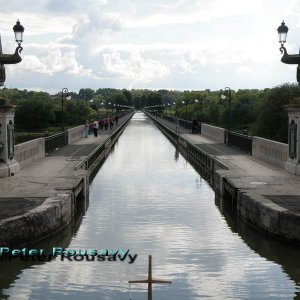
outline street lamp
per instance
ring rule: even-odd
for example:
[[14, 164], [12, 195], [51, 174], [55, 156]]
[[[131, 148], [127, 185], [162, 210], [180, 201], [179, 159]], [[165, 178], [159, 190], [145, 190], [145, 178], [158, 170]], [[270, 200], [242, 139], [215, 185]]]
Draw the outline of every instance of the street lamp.
[[200, 95], [199, 99], [195, 99], [195, 103], [198, 103], [200, 99], [200, 109], [201, 119], [200, 121], [202, 124], [203, 120], [203, 97], [204, 96]]
[[[89, 100], [87, 99], [85, 99], [86, 103], [86, 118], [84, 119], [88, 120], [88, 102], [92, 103], [93, 102], [93, 98]], [[97, 109], [97, 106], [96, 107]]]
[[277, 29], [279, 38], [279, 42], [281, 45], [280, 50], [283, 55], [281, 59], [282, 62], [286, 64], [298, 64], [297, 71], [297, 81], [300, 86], [300, 51], [299, 54], [294, 54], [292, 55], [288, 54], [286, 48], [285, 49], [284, 44], [286, 41], [287, 34], [288, 32], [288, 28], [285, 24], [283, 20], [281, 24]]
[[71, 98], [71, 96], [70, 96], [67, 88], [63, 88], [62, 91], [62, 97], [61, 101], [62, 107], [62, 132], [64, 132], [64, 100], [63, 102], [64, 98], [64, 94], [65, 95], [67, 100], [70, 100]]
[[182, 104], [185, 104], [185, 118], [187, 121], [187, 102], [183, 101], [182, 100]]
[[224, 92], [221, 96], [222, 99], [224, 99], [228, 98], [229, 108], [229, 126], [228, 130], [231, 130], [232, 122], [231, 105], [232, 96], [232, 92], [230, 88], [229, 87], [225, 87]]
[[[202, 97], [200, 97], [200, 109], [201, 117], [201, 123], [202, 121]], [[195, 99], [194, 102], [197, 103], [199, 102], [199, 100], [197, 99]]]
[[14, 64], [18, 63], [22, 61], [22, 59], [19, 54], [20, 54], [23, 49], [21, 46], [21, 42], [23, 41], [23, 37], [24, 27], [20, 24], [19, 19], [14, 26], [13, 29], [15, 35], [15, 39], [18, 44], [14, 54], [3, 54], [2, 51], [1, 36], [0, 39], [0, 86], [3, 86], [6, 78], [5, 69], [4, 65], [7, 64]]

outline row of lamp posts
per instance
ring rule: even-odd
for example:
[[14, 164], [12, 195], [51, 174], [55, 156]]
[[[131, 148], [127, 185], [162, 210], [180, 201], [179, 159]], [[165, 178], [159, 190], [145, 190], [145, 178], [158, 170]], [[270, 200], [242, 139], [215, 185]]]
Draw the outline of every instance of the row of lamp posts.
[[[22, 61], [20, 55], [23, 49], [21, 45], [23, 38], [24, 28], [18, 19], [15, 25], [14, 24], [13, 30], [15, 35], [15, 39], [18, 44], [14, 54], [3, 54], [2, 51], [1, 36], [0, 39], [0, 86], [3, 86], [6, 79], [5, 64], [16, 64]], [[285, 44], [288, 31], [288, 28], [283, 21], [277, 30], [279, 37], [279, 41], [281, 45], [280, 50], [283, 55], [281, 61], [286, 64], [298, 64], [297, 71], [297, 81], [300, 85], [300, 53], [291, 55], [287, 53], [287, 51], [284, 45]], [[230, 87], [226, 87], [222, 96], [223, 99], [228, 99], [229, 107], [229, 130], [232, 126], [231, 105], [232, 96]], [[62, 88], [62, 101], [61, 99], [62, 106], [62, 131], [64, 131], [64, 97], [69, 100], [70, 96], [67, 88]], [[187, 116], [187, 101], [182, 101], [186, 108], [186, 118]], [[200, 99], [201, 107], [201, 122], [202, 120], [202, 98]], [[87, 113], [87, 99], [86, 101], [86, 115]], [[196, 104], [199, 99], [195, 99]], [[0, 154], [1, 152], [1, 146], [0, 148]]]
[[[63, 88], [61, 92], [61, 102], [62, 120], [62, 131], [63, 133], [65, 129], [64, 124], [64, 97], [66, 100], [70, 100], [71, 98], [71, 96], [68, 90], [68, 88]], [[113, 108], [111, 107], [112, 103], [110, 102], [109, 101], [108, 106], [117, 111], [118, 109], [129, 108], [133, 108], [132, 106], [128, 106], [119, 104], [113, 104]], [[85, 101], [86, 103], [85, 114], [85, 118], [87, 121], [88, 117], [88, 102], [93, 103], [94, 100], [92, 99], [88, 100], [87, 98]], [[100, 106], [104, 106], [104, 102], [101, 102]], [[99, 107], [96, 103], [97, 109], [97, 113], [99, 108]]]

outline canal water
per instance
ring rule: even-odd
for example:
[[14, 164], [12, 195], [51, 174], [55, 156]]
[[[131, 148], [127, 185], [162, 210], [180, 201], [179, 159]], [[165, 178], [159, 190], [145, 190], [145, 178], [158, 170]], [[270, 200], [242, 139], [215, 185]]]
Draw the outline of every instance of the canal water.
[[[81, 214], [62, 232], [46, 242], [33, 246], [41, 248], [64, 247], [71, 249], [129, 249], [129, 255], [122, 261], [117, 257], [116, 261], [89, 261], [70, 261], [57, 258], [46, 262], [23, 262], [16, 260], [9, 262], [0, 262], [0, 299], [32, 300], [37, 299], [102, 299], [129, 299], [129, 289], [128, 280], [147, 279], [148, 255], [152, 255], [153, 267], [153, 278], [171, 280], [173, 284], [153, 284], [153, 300], [232, 299], [299, 299], [300, 266], [298, 249], [267, 237], [248, 227], [233, 214], [222, 209], [222, 201], [216, 198], [213, 189], [143, 113], [136, 113], [95, 177], [90, 188], [89, 205], [86, 212]], [[147, 299], [147, 284], [132, 284], [131, 289], [131, 300]]]

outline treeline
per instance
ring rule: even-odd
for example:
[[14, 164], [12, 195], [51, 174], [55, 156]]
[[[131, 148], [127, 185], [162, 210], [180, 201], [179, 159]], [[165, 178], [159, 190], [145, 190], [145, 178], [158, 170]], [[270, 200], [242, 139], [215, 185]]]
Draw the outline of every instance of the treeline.
[[50, 127], [59, 127], [62, 123], [62, 112], [64, 115], [64, 126], [74, 126], [84, 124], [86, 119], [90, 121], [96, 120], [106, 114], [116, 113], [127, 109], [132, 103], [131, 93], [126, 90], [106, 89], [102, 89], [95, 91], [91, 89], [80, 89], [79, 93], [71, 92], [65, 95], [61, 91], [54, 95], [51, 95], [45, 92], [38, 92], [23, 90], [2, 88], [0, 92], [0, 97], [9, 99], [11, 103], [17, 106], [15, 117], [15, 123], [18, 130], [44, 130]]
[[[231, 114], [229, 110], [229, 98], [225, 90], [211, 91], [208, 89], [204, 91], [176, 91], [160, 90], [156, 92], [148, 91], [143, 91], [143, 95], [139, 97], [138, 106], [146, 106], [152, 109], [175, 115], [178, 114], [180, 118], [191, 120], [195, 119], [213, 125], [225, 128], [230, 128], [234, 131], [246, 134], [259, 136], [285, 143], [288, 143], [288, 114], [284, 107], [292, 100], [300, 104], [300, 100], [295, 98], [300, 97], [300, 86], [292, 84], [286, 84], [272, 88], [261, 90], [255, 89], [231, 90]], [[222, 97], [222, 95], [227, 95], [226, 97]]]
[[[255, 89], [231, 91], [231, 115], [229, 109], [229, 97], [221, 97], [227, 92], [223, 90], [217, 91], [179, 91], [161, 90], [155, 91], [138, 89], [126, 90], [103, 88], [96, 90], [85, 88], [80, 89], [78, 93], [70, 92], [71, 100], [67, 101], [64, 94], [64, 118], [66, 126], [82, 125], [86, 117], [91, 121], [98, 118], [102, 114], [116, 113], [121, 110], [132, 106], [139, 110], [145, 107], [162, 112], [173, 115], [178, 113], [180, 118], [189, 120], [196, 119], [212, 125], [229, 128], [230, 124], [233, 130], [287, 143], [287, 137], [288, 115], [284, 108], [290, 100], [300, 97], [300, 86], [291, 84], [286, 84], [274, 88], [259, 90]], [[17, 107], [15, 122], [19, 129], [46, 129], [50, 126], [60, 126], [62, 118], [62, 92], [52, 95], [42, 92], [3, 88], [0, 92], [0, 96], [11, 100]]]

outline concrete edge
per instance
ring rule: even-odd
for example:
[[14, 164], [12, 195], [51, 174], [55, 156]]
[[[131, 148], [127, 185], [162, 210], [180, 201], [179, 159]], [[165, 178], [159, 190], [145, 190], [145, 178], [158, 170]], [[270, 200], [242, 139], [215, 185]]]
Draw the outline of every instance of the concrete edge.
[[[76, 197], [75, 188], [74, 190], [66, 191], [59, 193], [54, 197], [46, 198], [44, 202], [40, 205], [22, 215], [12, 217], [0, 221], [0, 245], [9, 246], [16, 245], [20, 246], [29, 242], [36, 242], [54, 234], [63, 229], [71, 220], [74, 214], [75, 208], [74, 198]], [[120, 127], [114, 141], [115, 142], [123, 132], [134, 113], [132, 113], [124, 123]], [[88, 181], [89, 171], [79, 180], [84, 180], [83, 182], [84, 194], [86, 195], [88, 188]], [[106, 144], [110, 145], [111, 141], [111, 135], [100, 145]]]
[[237, 203], [237, 212], [245, 222], [253, 226], [258, 229], [263, 231], [270, 235], [299, 244], [300, 242], [300, 214], [295, 213], [276, 204], [262, 195], [258, 195], [252, 191], [245, 191], [241, 190], [238, 192]]
[[71, 193], [65, 193], [63, 194], [57, 194], [55, 197], [47, 198], [42, 204], [22, 215], [9, 218], [0, 221], [0, 244], [5, 246], [18, 245], [25, 243], [29, 241], [33, 242], [43, 239], [48, 236], [51, 235], [60, 230], [68, 224], [72, 218], [73, 214], [73, 201]]
[[[255, 228], [273, 237], [289, 241], [296, 244], [300, 244], [300, 213], [295, 213], [276, 204], [262, 195], [257, 194], [254, 190], [241, 188], [237, 187], [231, 180], [231, 176], [235, 170], [225, 169], [220, 169], [218, 170], [214, 169], [211, 175], [215, 177], [213, 189], [222, 197], [224, 194], [224, 183], [228, 181], [234, 190], [237, 213], [239, 214], [243, 221]], [[186, 141], [180, 145], [188, 151], [187, 143], [189, 143], [195, 146], [192, 141], [190, 141], [181, 136], [181, 138]], [[214, 156], [202, 151], [206, 155], [215, 160]], [[160, 123], [156, 120], [157, 123]]]

